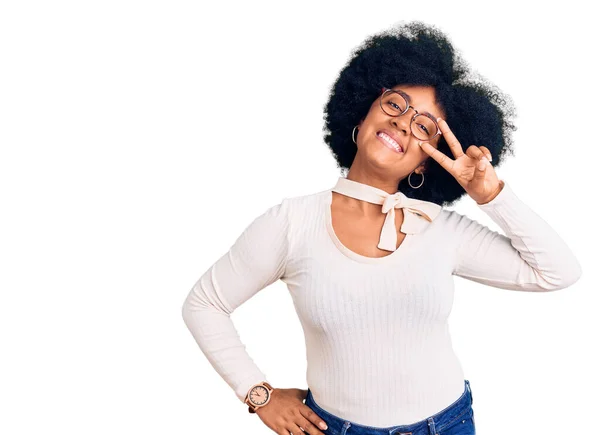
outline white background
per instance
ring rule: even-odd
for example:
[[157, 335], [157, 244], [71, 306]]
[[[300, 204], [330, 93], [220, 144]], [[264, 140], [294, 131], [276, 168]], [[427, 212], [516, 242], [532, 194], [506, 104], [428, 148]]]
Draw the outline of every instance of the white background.
[[[597, 22], [584, 1], [569, 1], [556, 6], [501, 2], [483, 3], [383, 1], [305, 3], [142, 1], [56, 2], [6, 1], [0, 7], [0, 187], [1, 197], [0, 346], [0, 434], [123, 434], [274, 433], [242, 404], [205, 358], [182, 321], [181, 306], [191, 287], [255, 217], [285, 197], [312, 193], [332, 187], [339, 175], [334, 159], [322, 139], [322, 109], [332, 84], [354, 48], [368, 36], [401, 22], [420, 19], [443, 30], [473, 68], [513, 97], [517, 108], [516, 156], [497, 169], [499, 176], [564, 238], [582, 263], [583, 277], [565, 290], [541, 294], [497, 289], [458, 278], [451, 324], [454, 346], [473, 389], [477, 431], [485, 435], [589, 433], [594, 430], [600, 385], [598, 371], [599, 289], [592, 249], [598, 243], [596, 206], [598, 163]], [[304, 337], [285, 285], [280, 280], [239, 307], [232, 317], [251, 356], [277, 388], [306, 388]], [[494, 223], [466, 196], [455, 209], [498, 230]], [[255, 313], [265, 318], [264, 328], [256, 330]]]

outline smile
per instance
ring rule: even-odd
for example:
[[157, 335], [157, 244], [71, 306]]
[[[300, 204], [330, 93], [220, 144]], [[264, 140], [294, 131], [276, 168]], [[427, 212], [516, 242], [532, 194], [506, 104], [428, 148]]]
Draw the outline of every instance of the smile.
[[401, 146], [389, 136], [386, 134], [382, 132], [381, 132], [377, 134], [377, 136], [383, 143], [395, 151], [399, 153], [403, 153], [403, 150]]

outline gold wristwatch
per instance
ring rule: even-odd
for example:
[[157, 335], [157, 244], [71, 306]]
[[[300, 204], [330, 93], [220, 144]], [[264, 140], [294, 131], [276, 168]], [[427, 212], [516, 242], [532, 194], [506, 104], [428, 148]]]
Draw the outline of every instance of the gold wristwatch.
[[266, 405], [269, 401], [271, 397], [273, 390], [272, 386], [266, 381], [261, 382], [256, 384], [251, 387], [246, 395], [245, 402], [249, 407], [248, 409], [249, 413], [256, 413], [256, 410], [261, 407]]

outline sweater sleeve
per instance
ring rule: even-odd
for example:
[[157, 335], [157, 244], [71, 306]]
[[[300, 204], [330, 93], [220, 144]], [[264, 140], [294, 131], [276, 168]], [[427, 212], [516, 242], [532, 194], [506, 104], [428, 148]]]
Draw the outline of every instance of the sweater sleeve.
[[523, 291], [551, 291], [565, 288], [576, 282], [582, 274], [581, 266], [571, 250], [552, 227], [523, 202], [513, 191], [508, 183], [504, 182], [504, 187], [492, 201], [478, 206], [496, 222], [506, 235], [501, 234], [461, 214], [456, 227], [456, 235], [459, 239], [453, 274], [477, 282], [498, 288]]
[[239, 306], [258, 292], [281, 278], [285, 269], [288, 251], [288, 222], [284, 202], [271, 207], [247, 226], [228, 251], [209, 267], [192, 287], [182, 307], [182, 315], [185, 323], [198, 345], [213, 367], [234, 391], [239, 400], [243, 402], [250, 387], [258, 382], [269, 381], [247, 352], [230, 317], [231, 313]]

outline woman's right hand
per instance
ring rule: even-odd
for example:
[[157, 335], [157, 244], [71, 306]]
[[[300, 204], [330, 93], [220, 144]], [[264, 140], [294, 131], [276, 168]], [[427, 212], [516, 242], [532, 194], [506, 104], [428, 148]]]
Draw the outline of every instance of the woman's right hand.
[[257, 409], [256, 413], [266, 425], [279, 435], [302, 435], [306, 434], [315, 435], [326, 435], [316, 426], [320, 426], [324, 431], [327, 427], [326, 424], [313, 410], [303, 403], [309, 391], [295, 388], [287, 389], [274, 388], [269, 401], [266, 405]]

